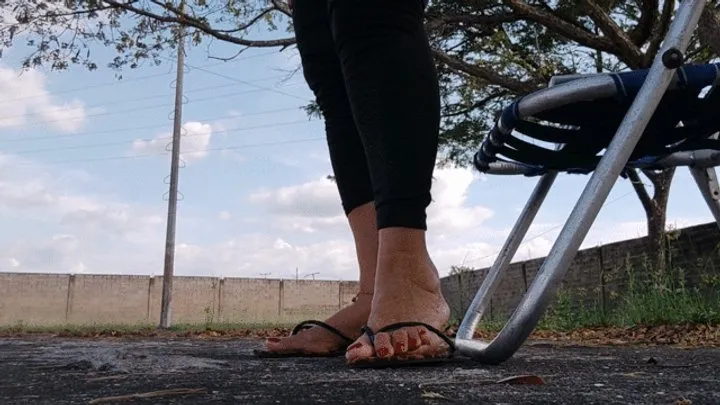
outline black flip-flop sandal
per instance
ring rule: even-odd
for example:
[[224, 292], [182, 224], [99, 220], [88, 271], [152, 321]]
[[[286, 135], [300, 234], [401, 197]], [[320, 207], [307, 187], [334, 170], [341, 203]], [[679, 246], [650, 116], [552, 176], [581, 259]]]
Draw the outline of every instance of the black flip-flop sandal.
[[372, 345], [374, 342], [376, 333], [388, 332], [405, 327], [418, 326], [422, 326], [439, 336], [448, 346], [448, 351], [447, 356], [430, 357], [421, 359], [417, 359], [403, 358], [400, 356], [383, 359], [375, 357], [356, 361], [346, 364], [352, 368], [375, 368], [398, 367], [415, 366], [432, 365], [446, 362], [453, 358], [456, 348], [453, 340], [439, 330], [430, 325], [420, 322], [401, 322], [385, 326], [377, 331], [374, 331], [366, 326], [362, 328], [363, 333], [367, 334]]
[[295, 326], [290, 335], [291, 337], [304, 330], [309, 329], [315, 326], [321, 327], [333, 333], [342, 339], [345, 343], [342, 350], [337, 350], [325, 353], [317, 353], [305, 352], [301, 350], [281, 352], [279, 352], [257, 349], [253, 351], [256, 356], [264, 358], [276, 358], [299, 357], [335, 357], [344, 356], [346, 352], [345, 348], [355, 341], [345, 335], [337, 329], [323, 322], [315, 320], [306, 320]]

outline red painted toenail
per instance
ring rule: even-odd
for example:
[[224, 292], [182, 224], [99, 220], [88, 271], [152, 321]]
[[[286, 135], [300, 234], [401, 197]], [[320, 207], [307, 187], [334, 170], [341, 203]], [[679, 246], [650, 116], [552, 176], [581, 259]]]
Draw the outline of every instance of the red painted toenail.
[[347, 348], [347, 351], [349, 351], [357, 349], [363, 346], [362, 343], [356, 343]]
[[395, 348], [396, 351], [401, 353], [405, 352], [405, 345], [401, 343], [399, 344], [397, 344]]
[[267, 340], [268, 342], [277, 343], [281, 342], [281, 339], [273, 337], [269, 338], [267, 338]]
[[427, 334], [427, 331], [423, 329], [419, 330], [419, 335], [423, 335]]
[[385, 348], [381, 348], [377, 350], [377, 353], [379, 357], [385, 357], [389, 354], [389, 350]]

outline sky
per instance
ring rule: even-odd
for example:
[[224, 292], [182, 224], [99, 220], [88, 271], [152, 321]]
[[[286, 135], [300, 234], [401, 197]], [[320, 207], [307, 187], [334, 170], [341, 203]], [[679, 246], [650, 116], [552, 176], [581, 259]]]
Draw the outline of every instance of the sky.
[[[106, 67], [90, 72], [78, 66], [58, 73], [44, 69], [20, 71], [20, 61], [29, 49], [21, 46], [4, 51], [0, 63], [0, 272], [162, 275], [163, 268], [170, 156], [166, 149], [171, 136], [175, 70], [172, 61], [159, 66], [124, 71], [121, 81]], [[247, 50], [229, 63], [208, 57], [207, 47], [188, 49], [183, 110], [182, 167], [179, 173], [180, 197], [177, 220], [175, 274], [183, 276], [310, 278], [333, 280], [357, 280], [357, 264], [352, 240], [335, 185], [325, 177], [332, 173], [321, 119], [309, 119], [301, 108], [313, 98], [303, 80], [296, 48]], [[428, 223], [428, 247], [443, 277], [454, 264], [479, 268], [491, 265], [538, 179], [519, 176], [485, 176], [469, 168], [436, 169]], [[561, 174], [514, 260], [545, 256], [586, 183], [587, 176]], [[627, 179], [618, 181], [582, 247], [589, 247], [646, 235], [644, 212]], [[711, 221], [711, 216], [686, 169], [680, 169], [674, 181], [669, 204], [668, 225], [678, 228]], [[234, 45], [215, 43], [210, 55], [227, 56], [238, 52]], [[112, 57], [111, 51], [99, 49], [94, 52], [103, 61]]]

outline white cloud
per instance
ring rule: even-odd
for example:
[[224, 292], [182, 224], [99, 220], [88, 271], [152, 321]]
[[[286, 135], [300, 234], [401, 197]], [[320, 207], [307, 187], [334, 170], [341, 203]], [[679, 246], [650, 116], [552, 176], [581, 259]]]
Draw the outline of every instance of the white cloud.
[[12, 10], [6, 7], [3, 7], [0, 11], [0, 27], [4, 27], [12, 25], [17, 23], [17, 19], [16, 19]]
[[[264, 189], [251, 194], [249, 200], [265, 207], [277, 219], [273, 222], [277, 229], [290, 231], [294, 230], [311, 233], [321, 231], [347, 231], [346, 221], [336, 184], [324, 177], [303, 184], [275, 189]], [[428, 209], [428, 225], [432, 237], [442, 239], [448, 236], [479, 225], [492, 216], [492, 210], [482, 206], [466, 206], [467, 192], [474, 179], [473, 173], [469, 169], [445, 168], [436, 170], [432, 186], [433, 201]]]
[[308, 233], [312, 233], [320, 231], [341, 230], [345, 229], [347, 221], [344, 214], [336, 184], [325, 177], [294, 186], [289, 186], [276, 189], [265, 189], [254, 192], [249, 197], [249, 201], [263, 206], [269, 214], [273, 216], [272, 223], [276, 229], [288, 231], [300, 231]]
[[[86, 188], [98, 180], [88, 174], [78, 175], [0, 154], [0, 223], [6, 231], [0, 238], [0, 271], [149, 274], [160, 274], [162, 270], [164, 235], [164, 203], [152, 208], [88, 192]], [[293, 278], [297, 267], [301, 276], [317, 272], [321, 279], [357, 279], [357, 266], [354, 246], [346, 218], [343, 214], [335, 184], [323, 177], [297, 185], [260, 190], [251, 194], [250, 200], [266, 211], [251, 216], [239, 211], [209, 211], [208, 217], [180, 217], [176, 256], [176, 274], [236, 277], [252, 277], [268, 272], [270, 277]], [[446, 275], [452, 265], [484, 267], [491, 263], [508, 234], [515, 216], [497, 225], [487, 223], [493, 211], [469, 202], [467, 196], [473, 181], [472, 172], [447, 168], [436, 171], [433, 187], [434, 201], [429, 211], [430, 233], [429, 242], [431, 254], [442, 275]], [[624, 222], [602, 221], [595, 226], [584, 242], [585, 247], [644, 235], [644, 219]], [[559, 223], [538, 223], [531, 228], [515, 259], [543, 256], [549, 251], [560, 229]], [[211, 222], [207, 219], [218, 221], [238, 221], [247, 225], [240, 227], [226, 226], [213, 222], [211, 239], [205, 239], [201, 230]], [[681, 218], [670, 222], [682, 226], [700, 223], [706, 219]], [[251, 235], [242, 232], [251, 229]]]
[[266, 189], [251, 194], [249, 198], [251, 202], [263, 204], [271, 213], [283, 215], [295, 215], [305, 217], [332, 217], [342, 214], [339, 195], [336, 184], [327, 178], [322, 178], [294, 186], [290, 186], [272, 190]]
[[77, 131], [84, 125], [87, 112], [82, 101], [75, 99], [64, 101], [52, 96], [47, 89], [47, 77], [38, 70], [21, 71], [0, 66], [0, 129], [10, 129], [21, 128], [29, 124], [44, 123], [59, 131], [69, 133]]
[[[201, 160], [209, 154], [207, 150], [213, 133], [213, 128], [210, 124], [199, 122], [191, 121], [183, 124], [182, 128], [183, 130], [181, 140], [180, 155], [182, 160], [187, 164]], [[167, 132], [158, 135], [157, 137], [151, 140], [138, 139], [133, 142], [132, 149], [138, 153], [159, 154], [167, 152], [171, 148], [168, 146], [172, 141], [172, 132], [168, 133]]]
[[316, 243], [300, 244], [295, 245], [283, 239], [266, 234], [257, 234], [235, 238], [223, 243], [210, 246], [179, 245], [177, 252], [178, 274], [191, 274], [201, 269], [208, 272], [215, 271], [227, 277], [256, 276], [260, 273], [270, 273], [270, 278], [293, 278], [297, 267], [300, 277], [312, 273], [319, 272], [318, 278], [333, 279], [357, 279], [357, 269], [354, 247], [350, 241], [331, 239]]
[[428, 208], [428, 233], [433, 237], [441, 239], [478, 226], [493, 216], [493, 211], [486, 207], [478, 205], [472, 206], [466, 206], [467, 194], [469, 188], [476, 179], [471, 169], [453, 168], [444, 168], [435, 170], [432, 188], [433, 203]]
[[139, 213], [132, 207], [127, 204], [111, 201], [87, 194], [74, 193], [57, 186], [59, 175], [58, 171], [5, 155], [0, 155], [0, 177], [0, 212], [13, 213], [19, 215], [25, 214], [35, 219], [54, 222], [59, 225], [65, 226], [78, 232], [82, 231], [89, 233], [98, 232], [115, 234], [125, 238], [139, 237], [143, 233], [156, 227], [164, 221], [160, 215], [146, 215]]
[[108, 197], [74, 190], [67, 180], [77, 176], [66, 177], [60, 169], [40, 166], [32, 162], [0, 154], [0, 222], [6, 230], [14, 235], [10, 242], [0, 246], [0, 270], [61, 272], [93, 270], [132, 270], [132, 256], [126, 252], [138, 252], [141, 261], [146, 248], [160, 246], [163, 217], [151, 209], [116, 201]]
[[[467, 205], [467, 191], [475, 179], [471, 169], [443, 168], [435, 171], [432, 187], [433, 201], [428, 210], [429, 243], [437, 265], [443, 269], [460, 262], [471, 252], [474, 256], [478, 250], [491, 252], [491, 245], [486, 242], [481, 243], [469, 242], [473, 237], [462, 239], [468, 229], [480, 227], [493, 214], [491, 210], [479, 205], [471, 206]], [[274, 229], [285, 232], [324, 234], [329, 238], [343, 238], [350, 247], [352, 240], [346, 218], [342, 210], [339, 194], [335, 183], [325, 177], [297, 185], [256, 191], [250, 195], [249, 200], [265, 208], [271, 219]]]

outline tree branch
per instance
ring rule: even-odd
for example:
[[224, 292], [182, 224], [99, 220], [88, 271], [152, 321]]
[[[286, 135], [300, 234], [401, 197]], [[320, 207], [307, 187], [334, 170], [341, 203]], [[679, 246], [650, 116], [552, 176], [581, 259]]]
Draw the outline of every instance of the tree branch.
[[463, 115], [482, 108], [487, 104], [497, 98], [502, 97], [508, 95], [508, 91], [502, 90], [491, 94], [484, 98], [472, 104], [470, 107], [464, 108], [462, 110], [443, 114], [443, 117], [453, 117]]
[[675, 6], [675, 0], [665, 0], [664, 2], [659, 25], [654, 30], [651, 36], [643, 65], [647, 67], [651, 65], [669, 28]]
[[713, 7], [709, 3], [705, 8], [699, 22], [698, 30], [698, 34], [701, 44], [711, 49], [713, 53], [720, 56], [720, 9]]
[[204, 22], [175, 10], [163, 3], [159, 4], [164, 8], [176, 13], [178, 17], [157, 14], [144, 9], [132, 6], [131, 3], [122, 3], [115, 0], [101, 0], [109, 5], [166, 23], [182, 24], [199, 30], [220, 40], [245, 46], [262, 48], [263, 47], [288, 47], [296, 42], [295, 37], [291, 38], [272, 40], [248, 40], [230, 35], [216, 30], [209, 26]]
[[658, 0], [640, 0], [641, 15], [635, 28], [630, 32], [629, 37], [636, 46], [643, 46], [652, 34], [653, 28], [658, 17], [659, 11], [659, 5]]
[[504, 23], [514, 22], [519, 19], [517, 15], [513, 13], [486, 15], [480, 15], [464, 14], [460, 15], [450, 14], [428, 13], [427, 17], [429, 22], [433, 26], [456, 24], [464, 24], [482, 26], [493, 26]]
[[635, 169], [629, 169], [627, 173], [633, 187], [646, 213], [650, 213], [654, 212], [655, 203], [650, 196], [646, 189], [644, 184]]
[[276, 10], [273, 6], [265, 9], [250, 20], [246, 23], [241, 25], [238, 27], [231, 30], [216, 30], [217, 32], [224, 33], [230, 33], [239, 32], [249, 28], [257, 22], [262, 18], [269, 13]]
[[631, 68], [639, 68], [644, 60], [644, 56], [641, 50], [636, 46], [623, 29], [618, 26], [603, 9], [596, 4], [594, 0], [581, 0], [586, 7], [589, 14], [592, 19], [606, 36], [607, 35], [618, 47], [618, 56], [622, 56], [625, 60], [625, 63]]
[[540, 10], [526, 3], [519, 0], [502, 0], [522, 17], [536, 22], [543, 25], [552, 31], [554, 31], [579, 44], [591, 48], [614, 54], [618, 54], [617, 46], [607, 38], [597, 36], [583, 28], [579, 27], [564, 20], [549, 12]]
[[516, 94], [525, 94], [537, 90], [538, 85], [528, 82], [522, 82], [500, 74], [491, 69], [467, 63], [457, 59], [438, 49], [433, 49], [432, 52], [435, 58], [453, 69], [479, 78], [491, 83], [502, 87], [511, 91]]
[[287, 3], [283, 2], [280, 0], [271, 0], [272, 3], [275, 8], [287, 16], [290, 17], [292, 16], [292, 12], [291, 9]]

